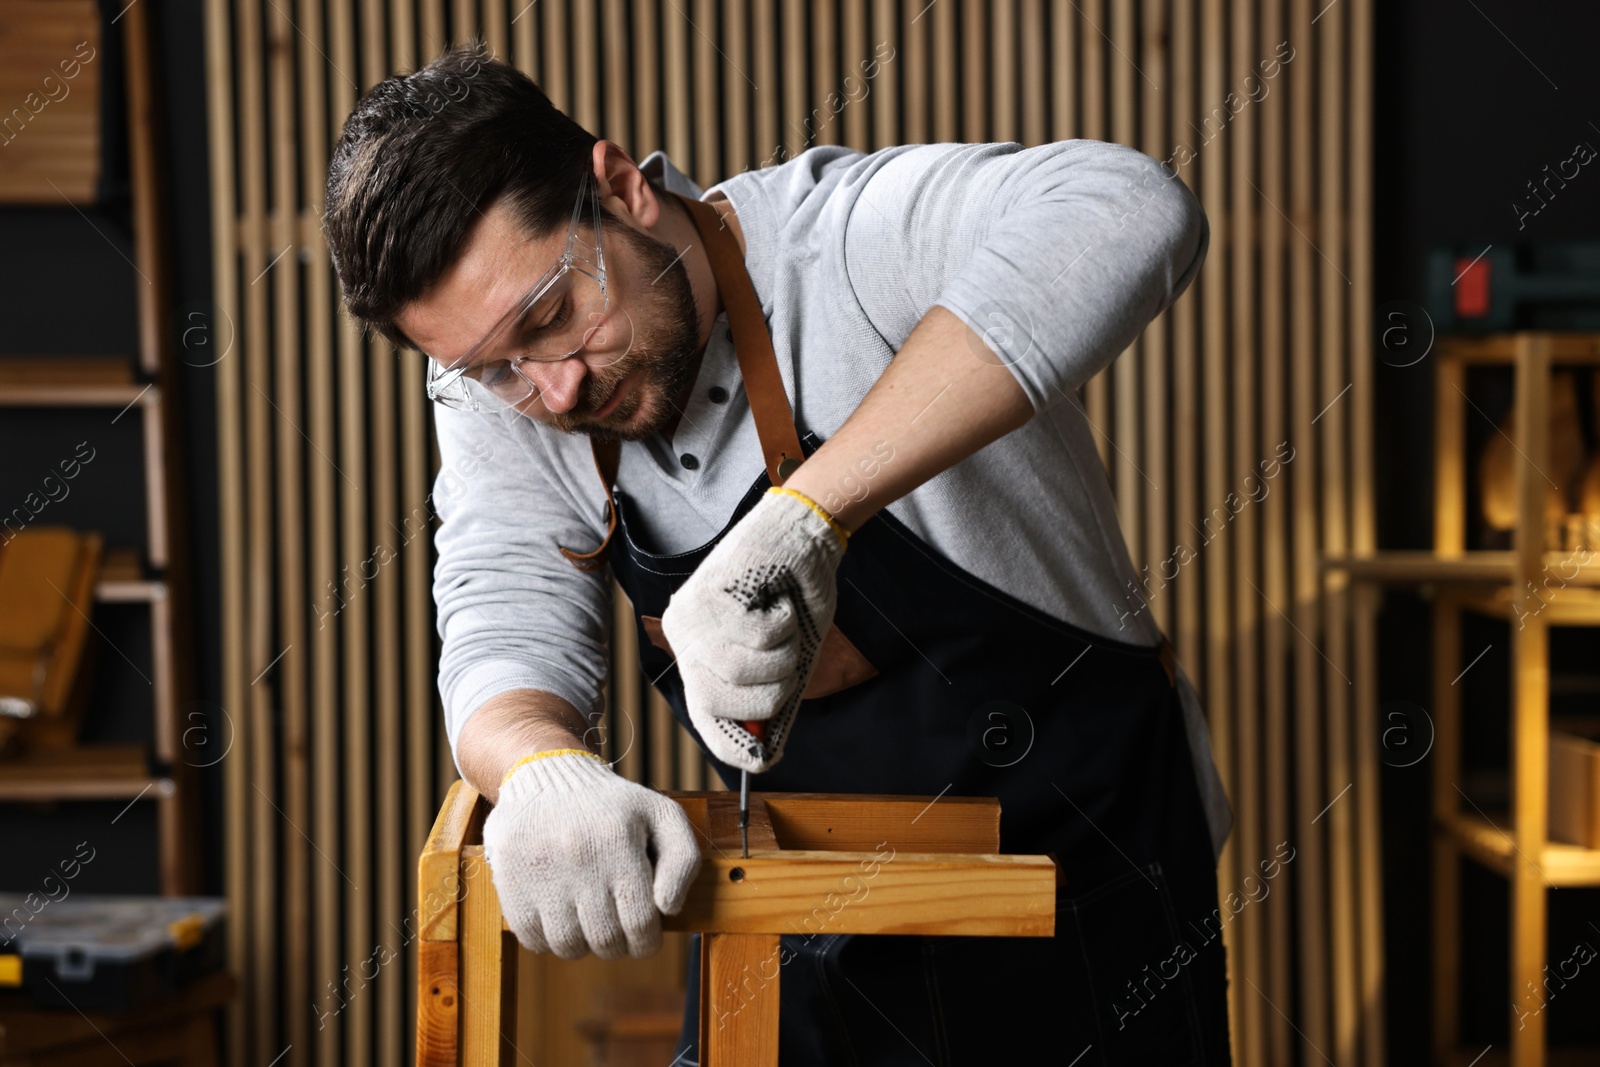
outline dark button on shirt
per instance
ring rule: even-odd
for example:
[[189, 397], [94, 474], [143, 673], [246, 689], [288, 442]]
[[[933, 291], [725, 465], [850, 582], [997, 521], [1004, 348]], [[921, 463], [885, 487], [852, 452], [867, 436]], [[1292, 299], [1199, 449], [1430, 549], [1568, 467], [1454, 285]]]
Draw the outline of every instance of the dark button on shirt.
[[689, 470], [694, 470], [698, 468], [699, 464], [698, 458], [694, 455], [689, 453], [685, 453], [680, 458], [680, 462], [683, 468]]

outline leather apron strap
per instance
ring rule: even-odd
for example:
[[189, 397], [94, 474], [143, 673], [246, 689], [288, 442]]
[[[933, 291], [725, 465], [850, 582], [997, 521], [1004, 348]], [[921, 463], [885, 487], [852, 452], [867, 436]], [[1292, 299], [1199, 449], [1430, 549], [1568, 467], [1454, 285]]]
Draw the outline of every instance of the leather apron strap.
[[[689, 213], [702, 240], [729, 322], [736, 355], [770, 482], [780, 486], [803, 461], [803, 453], [766, 322], [737, 241], [710, 204], [674, 193]], [[613, 491], [620, 458], [619, 440], [592, 440], [591, 444], [595, 463], [607, 499], [607, 532], [601, 544], [591, 552], [579, 553], [561, 546], [561, 554], [581, 570], [592, 571], [604, 565], [619, 522]]]

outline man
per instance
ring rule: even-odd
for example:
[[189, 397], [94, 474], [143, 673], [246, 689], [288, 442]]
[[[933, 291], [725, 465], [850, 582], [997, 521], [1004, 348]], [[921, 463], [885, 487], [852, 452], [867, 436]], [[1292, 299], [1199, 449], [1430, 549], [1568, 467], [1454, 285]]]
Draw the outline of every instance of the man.
[[640, 163], [571, 122], [524, 76], [472, 50], [455, 50], [418, 72], [376, 85], [348, 119], [330, 170], [325, 227], [351, 314], [399, 344], [426, 352], [444, 470], [469, 454], [481, 461], [464, 490], [441, 494], [436, 581], [447, 727], [462, 776], [496, 804], [483, 832], [503, 910], [522, 945], [564, 957], [647, 955], [660, 945], [659, 915], [679, 909], [699, 863], [695, 835], [677, 805], [616, 775], [587, 745], [602, 700], [613, 575], [637, 611], [643, 667], [730, 785], [747, 769], [760, 789], [1000, 797], [1005, 851], [1054, 854], [1062, 874], [1055, 939], [855, 938], [812, 928], [783, 939], [781, 1059], [787, 1064], [1026, 1063], [1228, 1063], [1221, 940], [1195, 935], [1216, 914], [1215, 861], [1229, 824], [1195, 696], [1149, 614], [1125, 611], [1134, 572], [1116, 525], [1113, 500], [1075, 393], [1187, 287], [1205, 257], [1207, 225], [1193, 194], [1138, 151], [1102, 143], [905, 145], [868, 154], [826, 146], [701, 191], [658, 152]]

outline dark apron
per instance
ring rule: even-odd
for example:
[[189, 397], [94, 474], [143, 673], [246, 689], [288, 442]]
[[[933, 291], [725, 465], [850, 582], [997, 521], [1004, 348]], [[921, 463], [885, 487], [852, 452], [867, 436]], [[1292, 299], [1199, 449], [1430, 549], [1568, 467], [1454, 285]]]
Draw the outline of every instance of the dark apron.
[[[780, 1063], [785, 1067], [1002, 1064], [1229, 1064], [1225, 972], [1211, 843], [1186, 736], [1169, 644], [1155, 650], [1093, 635], [1049, 616], [962, 570], [884, 510], [854, 533], [840, 566], [835, 626], [877, 672], [863, 681], [803, 703], [781, 762], [751, 780], [755, 790], [997, 797], [1002, 807], [1001, 851], [1054, 855], [1060, 872], [1055, 937], [1050, 939], [836, 935], [821, 928], [782, 937]], [[768, 466], [728, 518], [724, 533], [756, 503], [794, 451], [796, 435], [767, 333], [736, 244], [707, 205], [685, 198], [712, 258]], [[636, 611], [642, 667], [696, 740], [672, 657], [651, 640], [670, 597], [717, 543], [679, 554], [658, 553], [614, 480], [615, 452], [601, 445], [595, 457], [612, 496], [614, 540], [608, 562]], [[680, 1064], [697, 1063], [698, 937], [691, 958]], [[737, 789], [739, 772], [711, 759], [723, 782]], [[600, 551], [573, 558], [592, 565], [606, 556]], [[820, 443], [806, 434], [800, 444], [808, 456]]]

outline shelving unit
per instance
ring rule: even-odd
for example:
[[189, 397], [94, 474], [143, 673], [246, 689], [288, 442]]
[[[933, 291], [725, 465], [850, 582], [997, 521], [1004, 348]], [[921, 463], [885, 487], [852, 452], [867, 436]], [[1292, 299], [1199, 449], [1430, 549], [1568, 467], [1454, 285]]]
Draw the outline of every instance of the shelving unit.
[[[117, 17], [124, 45], [133, 237], [133, 275], [138, 317], [138, 352], [123, 356], [0, 356], [0, 408], [102, 409], [113, 422], [132, 418], [141, 421], [146, 523], [145, 548], [117, 547], [106, 550], [95, 592], [96, 604], [138, 605], [148, 610], [152, 637], [149, 676], [153, 691], [153, 745], [87, 745], [69, 750], [38, 750], [0, 764], [0, 803], [128, 799], [157, 805], [160, 886], [166, 895], [183, 895], [199, 890], [194, 772], [181, 758], [184, 724], [179, 715], [192, 693], [189, 594], [181, 481], [174, 443], [181, 438], [171, 314], [171, 283], [163, 181], [158, 154], [149, 4], [134, 4]], [[0, 203], [62, 208], [93, 205], [95, 183], [80, 172], [98, 157], [98, 110], [78, 124], [86, 132], [70, 155], [32, 157], [0, 181]], [[47, 6], [0, 2], [0, 10], [42, 55], [71, 54], [72, 42], [87, 40], [103, 48], [101, 12], [93, 0], [60, 0]]]
[[[1546, 551], [1543, 515], [1549, 448], [1548, 422], [1552, 372], [1556, 366], [1600, 365], [1600, 334], [1521, 332], [1472, 338], [1440, 338], [1435, 348], [1436, 391], [1434, 552], [1388, 552], [1324, 560], [1324, 567], [1346, 571], [1353, 580], [1424, 586], [1433, 593], [1432, 699], [1435, 722], [1435, 766], [1432, 795], [1434, 892], [1433, 1055], [1436, 1064], [1466, 1063], [1482, 1051], [1460, 1048], [1460, 859], [1468, 858], [1507, 879], [1510, 887], [1510, 1051], [1510, 1067], [1543, 1067], [1550, 1062], [1541, 992], [1547, 955], [1547, 889], [1600, 885], [1600, 851], [1548, 840], [1549, 736], [1549, 630], [1557, 626], [1600, 626], [1600, 551], [1576, 553]], [[1482, 812], [1461, 788], [1461, 674], [1468, 666], [1461, 649], [1461, 618], [1466, 611], [1509, 621], [1511, 639], [1510, 762], [1511, 812]], [[1510, 366], [1514, 372], [1516, 522], [1510, 551], [1467, 550], [1466, 370], [1475, 365]]]

